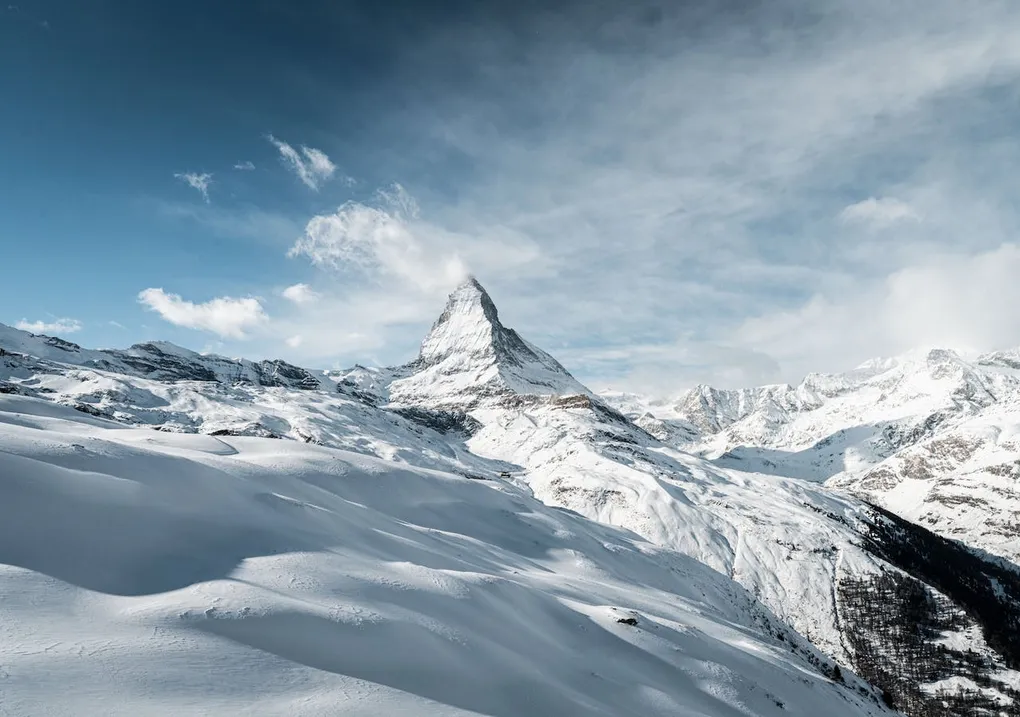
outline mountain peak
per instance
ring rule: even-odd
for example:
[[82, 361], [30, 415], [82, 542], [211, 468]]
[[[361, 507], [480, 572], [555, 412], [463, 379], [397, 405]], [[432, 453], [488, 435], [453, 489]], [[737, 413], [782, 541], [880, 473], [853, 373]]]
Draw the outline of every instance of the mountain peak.
[[472, 403], [480, 395], [499, 395], [504, 393], [558, 395], [589, 393], [555, 359], [526, 341], [500, 321], [497, 309], [489, 294], [475, 277], [470, 276], [451, 293], [443, 311], [422, 342], [418, 358], [413, 365], [414, 374], [393, 384], [391, 396], [408, 403], [435, 402]]
[[438, 363], [453, 353], [464, 353], [472, 355], [484, 354], [494, 350], [506, 332], [499, 320], [498, 312], [490, 296], [474, 276], [470, 276], [452, 292], [442, 313], [432, 327], [422, 343], [419, 358], [420, 362], [427, 365]]
[[461, 303], [477, 304], [481, 306], [489, 320], [498, 322], [498, 312], [489, 294], [482, 285], [473, 275], [469, 276], [457, 286], [448, 298], [448, 305], [456, 302]]
[[487, 296], [487, 292], [474, 275], [469, 274], [458, 286], [453, 293], [462, 292], [468, 292], [473, 291]]

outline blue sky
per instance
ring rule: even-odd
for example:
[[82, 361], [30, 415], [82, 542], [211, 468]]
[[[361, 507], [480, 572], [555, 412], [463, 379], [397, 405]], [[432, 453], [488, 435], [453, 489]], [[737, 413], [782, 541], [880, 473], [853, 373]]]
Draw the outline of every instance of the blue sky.
[[700, 381], [729, 385], [798, 380], [805, 372], [845, 369], [867, 358], [935, 345], [984, 350], [1020, 345], [1020, 297], [1016, 166], [1020, 166], [1020, 5], [1005, 1], [712, 2], [435, 3], [251, 2], [21, 2], [0, 11], [0, 236], [8, 263], [0, 289], [0, 322], [44, 329], [90, 346], [123, 346], [152, 337], [230, 355], [282, 358], [312, 366], [400, 362], [410, 357], [451, 287], [470, 270], [490, 289], [505, 321], [548, 350], [591, 385], [670, 393]]

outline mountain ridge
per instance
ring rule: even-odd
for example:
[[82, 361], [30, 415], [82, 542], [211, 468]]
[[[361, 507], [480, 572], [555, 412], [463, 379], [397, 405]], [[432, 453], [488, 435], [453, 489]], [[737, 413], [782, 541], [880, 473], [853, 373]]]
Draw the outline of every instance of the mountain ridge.
[[605, 396], [609, 402], [624, 405], [632, 418], [666, 441], [721, 465], [819, 481], [860, 495], [943, 534], [1017, 562], [1020, 557], [1020, 497], [1012, 479], [1020, 446], [1012, 437], [1020, 426], [1020, 365], [1016, 351], [993, 352], [968, 359], [949, 349], [914, 351], [901, 357], [872, 360], [845, 374], [811, 374], [798, 386], [728, 390], [698, 387], [672, 400], [642, 401], [640, 397]]

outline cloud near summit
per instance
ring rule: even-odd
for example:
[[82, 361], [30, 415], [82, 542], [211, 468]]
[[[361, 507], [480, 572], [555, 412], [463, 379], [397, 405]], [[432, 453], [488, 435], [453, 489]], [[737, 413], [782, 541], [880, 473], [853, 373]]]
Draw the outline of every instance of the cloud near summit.
[[358, 274], [384, 286], [399, 282], [421, 292], [433, 294], [447, 292], [473, 271], [497, 266], [508, 271], [518, 270], [539, 259], [540, 254], [533, 243], [521, 237], [499, 236], [497, 232], [486, 236], [470, 236], [445, 229], [423, 219], [417, 202], [398, 184], [377, 193], [375, 204], [349, 201], [332, 213], [314, 216], [306, 225], [304, 234], [289, 250], [290, 257], [305, 257], [315, 265]]

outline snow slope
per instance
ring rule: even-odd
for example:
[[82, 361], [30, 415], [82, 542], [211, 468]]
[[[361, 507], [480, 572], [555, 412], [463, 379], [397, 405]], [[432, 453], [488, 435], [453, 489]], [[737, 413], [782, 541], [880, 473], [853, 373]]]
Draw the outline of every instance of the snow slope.
[[[393, 407], [412, 405], [434, 410], [448, 408], [467, 411], [476, 422], [467, 444], [473, 453], [519, 465], [519, 476], [544, 502], [565, 507], [602, 522], [625, 527], [658, 544], [683, 552], [739, 581], [775, 613], [843, 664], [856, 665], [861, 659], [861, 644], [849, 638], [869, 629], [865, 625], [849, 624], [841, 606], [861, 584], [880, 584], [882, 575], [901, 566], [889, 563], [890, 554], [868, 543], [884, 519], [858, 500], [834, 493], [813, 480], [730, 470], [667, 446], [585, 389], [572, 386], [573, 379], [559, 366], [559, 380], [549, 380], [547, 365], [529, 375], [519, 362], [499, 350], [500, 325], [485, 291], [473, 281], [453, 294], [446, 311], [424, 344], [423, 353], [443, 356], [445, 382], [434, 381], [428, 361], [409, 364], [378, 398]], [[1003, 687], [1003, 695], [992, 690], [992, 700], [1014, 705], [1020, 674], [1005, 668], [1013, 659], [989, 647], [971, 616], [947, 627], [945, 638], [983, 656], [989, 680]], [[477, 369], [476, 356], [483, 356], [494, 374], [506, 368], [521, 371], [514, 391], [489, 392]], [[820, 380], [787, 403], [814, 406], [822, 395], [838, 393], [841, 386]], [[926, 578], [921, 587], [933, 602], [962, 608]], [[774, 386], [759, 403], [769, 409], [761, 413], [770, 421], [783, 390]], [[938, 686], [952, 685], [954, 667], [942, 665], [930, 669]], [[726, 408], [736, 416], [749, 402], [749, 396], [724, 397]], [[894, 669], [909, 673], [913, 660], [904, 649]], [[459, 320], [454, 329], [444, 320], [455, 306]], [[867, 623], [867, 609], [854, 618]], [[407, 384], [426, 390], [401, 391]], [[905, 679], [907, 692], [918, 686]], [[697, 430], [694, 420], [683, 428]]]
[[739, 587], [694, 560], [540, 502], [510, 483], [477, 480], [295, 441], [169, 433], [125, 426], [32, 397], [0, 394], [0, 713], [14, 715], [132, 715], [267, 714], [322, 715], [698, 715], [877, 715], [885, 713], [869, 690], [849, 674], [839, 683], [820, 674], [826, 660], [775, 620]]
[[[942, 641], [980, 656], [981, 671], [993, 687], [987, 694], [993, 702], [1016, 709], [1020, 674], [1008, 668], [1012, 658], [989, 645], [985, 637], [999, 629], [996, 618], [978, 614], [957, 595], [948, 594], [935, 575], [918, 573], [874, 543], [873, 536], [883, 518], [850, 496], [835, 493], [816, 482], [725, 469], [662, 445], [625, 422], [612, 422], [590, 409], [549, 404], [513, 411], [496, 407], [471, 413], [484, 425], [467, 442], [475, 453], [522, 465], [521, 477], [544, 502], [569, 508], [599, 521], [628, 528], [658, 544], [687, 554], [739, 582], [787, 623], [845, 666], [864, 668], [863, 643], [882, 646], [884, 638], [872, 630], [867, 614], [884, 608], [896, 613], [895, 622], [908, 621], [909, 602], [867, 586], [880, 585], [884, 576], [904, 572], [916, 578], [915, 588], [942, 611], [959, 613], [959, 621], [941, 626], [935, 638], [916, 649], [887, 647], [894, 656], [887, 667], [901, 672], [904, 691], [929, 691], [961, 684], [946, 675], [970, 673], [941, 662], [915, 674], [911, 665], [924, 662], [923, 653]], [[849, 609], [862, 589], [873, 594], [862, 608]], [[919, 709], [909, 714], [929, 714], [916, 697], [902, 696]], [[920, 546], [920, 551], [937, 554], [938, 546]], [[1006, 711], [977, 711], [965, 714], [1010, 714]], [[1006, 601], [1020, 597], [1016, 591]]]

